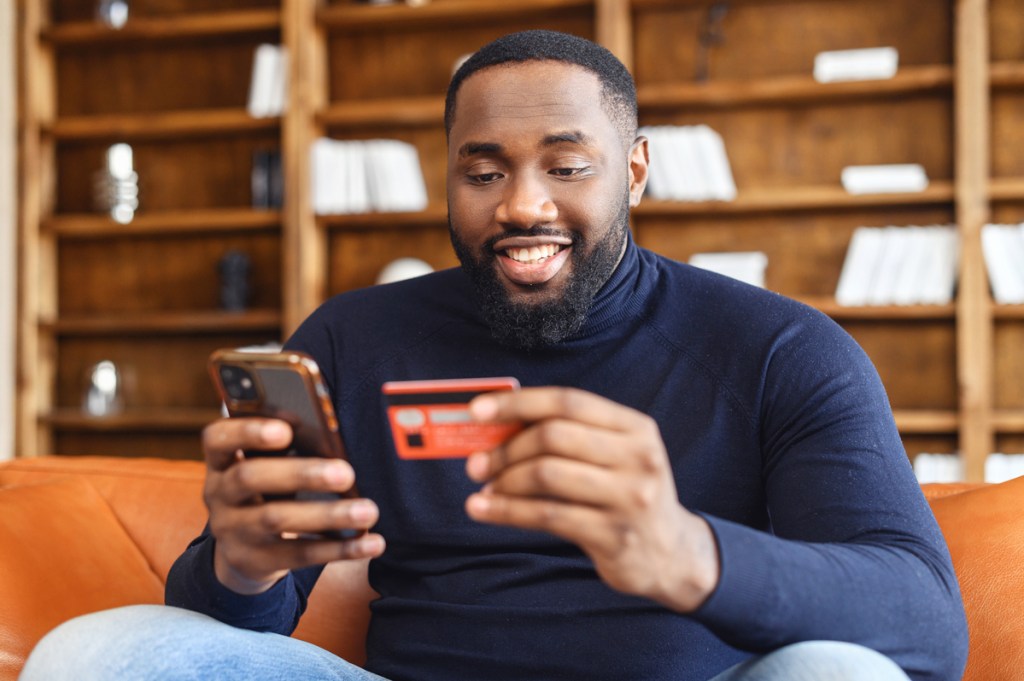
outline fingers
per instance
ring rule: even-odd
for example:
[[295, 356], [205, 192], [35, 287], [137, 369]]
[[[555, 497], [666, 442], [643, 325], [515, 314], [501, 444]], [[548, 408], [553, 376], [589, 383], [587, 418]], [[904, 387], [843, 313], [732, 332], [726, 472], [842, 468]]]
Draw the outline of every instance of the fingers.
[[216, 421], [205, 428], [202, 435], [202, 441], [208, 467], [213, 470], [222, 471], [230, 467], [236, 460], [236, 451], [241, 450], [272, 450], [285, 448], [292, 440], [291, 427], [284, 421], [270, 419], [250, 418], [228, 418]]
[[222, 502], [231, 505], [245, 504], [259, 496], [294, 493], [299, 490], [345, 493], [352, 489], [355, 481], [355, 474], [350, 464], [344, 460], [332, 459], [276, 457], [244, 459], [225, 471], [219, 478], [218, 493]]
[[368, 499], [335, 501], [277, 501], [242, 507], [227, 508], [215, 519], [211, 518], [211, 529], [215, 535], [231, 531], [238, 540], [251, 545], [273, 544], [284, 538], [325, 532], [333, 530], [355, 530], [364, 532], [376, 524], [379, 514], [377, 506]]
[[558, 418], [615, 431], [625, 432], [646, 427], [647, 416], [603, 397], [578, 389], [555, 387], [544, 387], [491, 393], [477, 397], [469, 404], [470, 412], [478, 421], [522, 421], [527, 423]]

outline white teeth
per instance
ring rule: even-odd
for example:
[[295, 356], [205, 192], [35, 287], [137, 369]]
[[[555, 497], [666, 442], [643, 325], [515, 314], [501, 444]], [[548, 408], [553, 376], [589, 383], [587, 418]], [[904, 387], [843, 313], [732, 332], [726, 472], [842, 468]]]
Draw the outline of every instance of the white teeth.
[[522, 263], [535, 263], [555, 255], [560, 248], [554, 244], [546, 244], [546, 245], [523, 248], [513, 248], [507, 249], [506, 254], [512, 259]]

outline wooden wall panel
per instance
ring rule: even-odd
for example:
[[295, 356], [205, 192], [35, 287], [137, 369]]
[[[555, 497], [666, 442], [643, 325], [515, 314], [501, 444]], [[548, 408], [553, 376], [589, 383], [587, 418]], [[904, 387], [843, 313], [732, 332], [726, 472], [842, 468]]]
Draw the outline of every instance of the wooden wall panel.
[[356, 32], [333, 33], [329, 35], [328, 62], [330, 69], [330, 101], [366, 100], [390, 97], [439, 96], [444, 94], [457, 59], [474, 51], [484, 44], [508, 32], [538, 28], [545, 28], [594, 38], [593, 11], [575, 10], [570, 12], [489, 23], [475, 23], [467, 30], [460, 30], [460, 25], [431, 25], [426, 30], [411, 26], [398, 29], [376, 30], [372, 27], [362, 28]]
[[643, 125], [673, 124], [680, 125], [707, 124], [723, 136], [735, 181], [740, 191], [806, 185], [839, 185], [842, 167], [853, 165], [899, 163], [920, 163], [931, 180], [951, 179], [953, 175], [952, 145], [938, 142], [952, 137], [952, 104], [948, 94], [879, 101], [861, 101], [831, 105], [753, 107], [724, 111], [714, 110], [671, 113], [645, 110], [640, 113]]
[[98, 362], [109, 359], [120, 369], [125, 385], [123, 396], [125, 409], [151, 408], [209, 408], [215, 411], [220, 403], [206, 370], [206, 362], [211, 352], [220, 348], [277, 341], [265, 333], [245, 335], [203, 334], [177, 335], [173, 334], [141, 336], [129, 335], [118, 338], [102, 337], [74, 337], [61, 339], [57, 371], [58, 407], [76, 409], [81, 406], [91, 369]]
[[447, 227], [440, 226], [394, 229], [380, 228], [340, 231], [331, 234], [329, 241], [330, 262], [328, 268], [329, 293], [333, 294], [355, 288], [360, 288], [374, 284], [381, 269], [387, 264], [400, 257], [415, 257], [426, 261], [435, 269], [457, 266], [458, 262], [451, 248]]
[[274, 233], [224, 234], [215, 239], [205, 236], [70, 240], [61, 241], [58, 257], [58, 272], [60, 313], [64, 315], [138, 313], [215, 310], [220, 309], [220, 288], [219, 261], [228, 251], [239, 251], [250, 257], [250, 308], [279, 308], [281, 304], [281, 265], [280, 238]]
[[223, 37], [215, 42], [181, 41], [169, 44], [164, 42], [133, 42], [113, 45], [102, 51], [86, 48], [61, 50], [57, 62], [57, 98], [58, 114], [64, 116], [141, 113], [199, 109], [246, 107], [255, 48], [262, 42], [280, 43], [280, 33], [272, 32]]
[[[250, 206], [252, 202], [251, 186], [252, 156], [257, 149], [277, 148], [278, 141], [274, 133], [244, 136], [220, 135], [211, 138], [183, 139], [172, 141], [131, 141], [135, 168], [139, 175], [139, 213], [163, 210]], [[105, 167], [106, 150], [115, 140], [61, 145], [57, 155], [57, 180], [61, 188], [58, 197], [57, 211], [61, 213], [95, 213], [93, 190], [95, 173]]]
[[120, 453], [124, 456], [165, 458], [172, 459], [202, 459], [201, 439], [199, 433], [174, 431], [124, 432], [93, 432], [85, 430], [63, 430], [55, 439], [55, 449], [65, 455], [100, 456], [109, 456], [113, 453]]
[[1000, 409], [1024, 409], [1024, 319], [998, 321], [995, 328], [994, 341], [994, 373], [1000, 379], [996, 381], [995, 408]]
[[873, 210], [853, 210], [827, 213], [809, 212], [778, 213], [737, 217], [683, 217], [671, 219], [647, 217], [634, 220], [638, 243], [674, 259], [686, 262], [694, 253], [707, 252], [757, 250], [767, 253], [766, 288], [791, 296], [830, 296], [834, 294], [852, 231], [859, 226], [951, 224], [952, 217], [950, 208], [895, 207]]
[[[943, 0], [855, 0], [829, 4], [824, 11], [821, 3], [813, 0], [780, 0], [769, 2], [717, 3], [728, 6], [708, 51], [707, 64], [708, 80], [749, 79], [788, 75], [812, 75], [815, 54], [821, 51], [891, 46], [899, 48], [901, 65], [948, 64], [952, 61], [951, 3]], [[635, 12], [636, 49], [634, 72], [639, 84], [694, 82], [700, 69], [699, 46], [708, 28], [709, 8], [716, 3], [700, 2], [677, 8], [668, 4]]]

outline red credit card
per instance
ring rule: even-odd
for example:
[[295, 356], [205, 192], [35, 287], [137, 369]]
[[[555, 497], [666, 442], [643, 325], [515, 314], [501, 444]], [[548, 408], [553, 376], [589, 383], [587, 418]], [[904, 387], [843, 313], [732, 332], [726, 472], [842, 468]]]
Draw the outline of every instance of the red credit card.
[[475, 452], [490, 450], [504, 442], [523, 427], [519, 422], [485, 423], [474, 422], [469, 414], [468, 403], [478, 395], [494, 391], [517, 390], [520, 386], [517, 379], [509, 377], [439, 380], [401, 381], [386, 382], [381, 389], [387, 404], [387, 411], [398, 456], [404, 459], [432, 459], [465, 457]]

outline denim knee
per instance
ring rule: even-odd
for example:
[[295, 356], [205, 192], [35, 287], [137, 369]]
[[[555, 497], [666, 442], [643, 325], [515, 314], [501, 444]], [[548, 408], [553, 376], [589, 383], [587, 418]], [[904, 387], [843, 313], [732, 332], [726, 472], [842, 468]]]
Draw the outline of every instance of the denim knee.
[[908, 681], [908, 677], [895, 662], [875, 650], [852, 643], [833, 641], [807, 641], [786, 646], [767, 654], [753, 658], [715, 677], [715, 681]]

